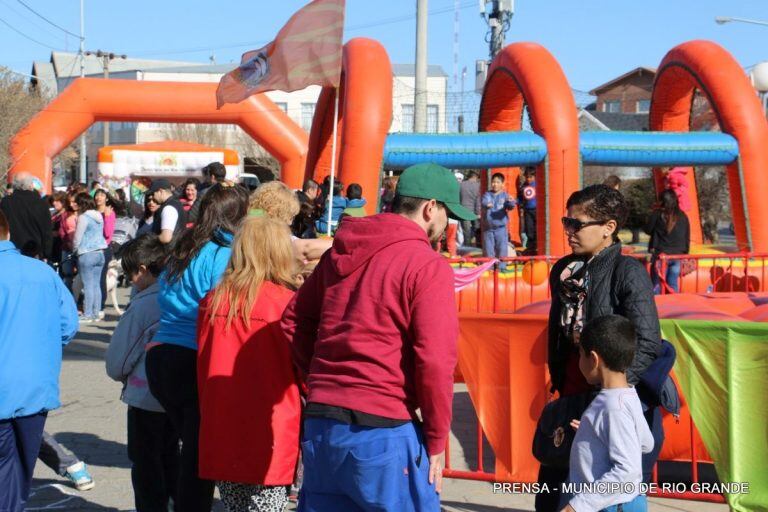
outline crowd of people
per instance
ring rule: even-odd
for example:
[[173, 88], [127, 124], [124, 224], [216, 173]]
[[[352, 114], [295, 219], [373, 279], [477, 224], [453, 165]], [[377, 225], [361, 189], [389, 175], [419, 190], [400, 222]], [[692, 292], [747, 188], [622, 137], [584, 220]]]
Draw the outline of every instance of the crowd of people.
[[[121, 398], [127, 405], [128, 455], [137, 510], [211, 511], [215, 486], [228, 511], [281, 511], [286, 505], [300, 458], [304, 466], [298, 505], [300, 511], [439, 510], [444, 453], [450, 430], [458, 332], [453, 270], [435, 249], [451, 226], [461, 226], [465, 243], [481, 240], [493, 257], [504, 257], [508, 240], [508, 212], [518, 207], [529, 248], [535, 251], [535, 170], [525, 170], [516, 198], [504, 191], [504, 174], [493, 174], [489, 191], [481, 195], [477, 175], [471, 172], [460, 184], [454, 172], [434, 164], [419, 164], [384, 182], [381, 214], [367, 216], [360, 185], [309, 181], [298, 192], [275, 180], [252, 191], [227, 180], [221, 163], [206, 166], [203, 183], [191, 179], [179, 187], [159, 178], [147, 189], [142, 217], [126, 223], [125, 198], [94, 185], [87, 191], [78, 186], [49, 198], [53, 217], [29, 176], [16, 175], [13, 194], [0, 203], [0, 268], [13, 270], [0, 275], [0, 447], [0, 480], [9, 482], [0, 509], [23, 510], [48, 411], [57, 408], [61, 347], [76, 335], [78, 324], [102, 319], [104, 269], [116, 261], [133, 287], [132, 300], [113, 333], [106, 357], [107, 375], [123, 384]], [[552, 267], [548, 354], [552, 388], [564, 400], [583, 404], [575, 417], [563, 418], [575, 431], [569, 453], [557, 465], [542, 463], [539, 479], [550, 491], [536, 496], [540, 511], [645, 510], [638, 483], [648, 481], [663, 440], [659, 407], [675, 408], [661, 398], [668, 379], [651, 278], [638, 261], [624, 256], [618, 234], [627, 218], [627, 203], [617, 188], [595, 184], [571, 195], [563, 222], [572, 253]], [[687, 228], [687, 220], [669, 193], [651, 224], [653, 249], [659, 253], [674, 250]], [[605, 496], [586, 491], [567, 496], [555, 490], [564, 483], [635, 482], [635, 491]], [[78, 318], [74, 276], [82, 279], [83, 305]]]

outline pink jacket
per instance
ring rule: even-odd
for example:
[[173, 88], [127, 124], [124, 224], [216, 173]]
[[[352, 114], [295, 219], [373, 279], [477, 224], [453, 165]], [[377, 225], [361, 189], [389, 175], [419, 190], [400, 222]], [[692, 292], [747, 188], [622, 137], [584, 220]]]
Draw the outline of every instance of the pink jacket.
[[692, 206], [690, 199], [687, 178], [688, 169], [683, 167], [675, 167], [669, 171], [665, 178], [665, 188], [673, 190], [677, 195], [680, 208], [683, 212], [689, 212]]
[[72, 251], [72, 246], [77, 223], [77, 213], [69, 212], [65, 210], [62, 214], [59, 226], [59, 235], [62, 241], [63, 250]]

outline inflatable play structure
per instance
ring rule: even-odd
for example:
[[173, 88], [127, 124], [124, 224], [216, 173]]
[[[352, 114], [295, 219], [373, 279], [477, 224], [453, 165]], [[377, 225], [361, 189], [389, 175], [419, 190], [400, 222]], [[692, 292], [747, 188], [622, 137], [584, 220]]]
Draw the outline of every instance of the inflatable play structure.
[[225, 165], [228, 179], [235, 180], [243, 168], [238, 152], [232, 149], [211, 147], [205, 145], [179, 141], [163, 141], [142, 144], [106, 146], [99, 149], [97, 166], [99, 179], [114, 185], [110, 188], [129, 186], [132, 177], [145, 177], [202, 178], [202, 168], [210, 162], [221, 162]]
[[[305, 133], [264, 95], [256, 95], [238, 104], [215, 110], [215, 84], [161, 83], [114, 80], [78, 79], [25, 126], [12, 141], [13, 172], [33, 171], [50, 187], [51, 158], [96, 121], [139, 121], [238, 124], [282, 163], [282, 181], [295, 188], [306, 178], [322, 179], [329, 174], [334, 128], [337, 134], [337, 176], [345, 183], [361, 183], [371, 212], [375, 211], [382, 167], [399, 168], [422, 162], [436, 162], [452, 168], [495, 168], [516, 178], [520, 166], [537, 166], [538, 236], [540, 253], [547, 255], [522, 262], [507, 275], [494, 272], [456, 295], [461, 313], [460, 367], [481, 424], [496, 454], [496, 473], [486, 474], [480, 467], [469, 476], [448, 471], [448, 475], [521, 482], [535, 481], [537, 466], [529, 451], [534, 425], [546, 397], [545, 316], [519, 313], [521, 307], [548, 300], [547, 278], [552, 261], [568, 251], [560, 221], [568, 196], [582, 185], [582, 165], [672, 166], [727, 165], [731, 205], [737, 242], [743, 261], [720, 269], [719, 257], [699, 261], [696, 271], [683, 279], [683, 290], [709, 278], [713, 293], [727, 271], [745, 286], [737, 301], [765, 288], [765, 269], [753, 273], [754, 255], [768, 252], [768, 206], [762, 185], [768, 164], [768, 124], [756, 93], [740, 65], [727, 51], [709, 41], [691, 41], [673, 48], [660, 63], [653, 91], [649, 132], [578, 132], [577, 109], [568, 82], [554, 56], [535, 43], [515, 43], [505, 48], [491, 64], [481, 104], [477, 135], [388, 134], [392, 117], [392, 77], [390, 60], [380, 43], [367, 39], [353, 39], [344, 46], [341, 88], [322, 90], [310, 135]], [[733, 301], [712, 302], [719, 296], [683, 299], [676, 295], [677, 300], [662, 311], [664, 334], [678, 349], [676, 376], [690, 412], [679, 425], [667, 419], [665, 459], [713, 460], [721, 482], [750, 482], [750, 494], [727, 496], [734, 510], [757, 510], [768, 501], [768, 484], [766, 436], [767, 408], [748, 391], [764, 390], [768, 384], [768, 328], [761, 321], [767, 314], [752, 302], [748, 319], [733, 313]], [[723, 132], [690, 132], [691, 108], [696, 90], [708, 99]], [[686, 173], [692, 226], [699, 226], [697, 194], [692, 172]], [[533, 132], [520, 131], [526, 106]], [[341, 111], [335, 128], [333, 110], [337, 93]], [[691, 417], [701, 432], [702, 445], [690, 423]], [[693, 242], [701, 241], [701, 232], [692, 231]], [[693, 497], [673, 491], [665, 496]], [[656, 170], [656, 185], [661, 186], [661, 174]], [[692, 463], [695, 482], [698, 466]]]

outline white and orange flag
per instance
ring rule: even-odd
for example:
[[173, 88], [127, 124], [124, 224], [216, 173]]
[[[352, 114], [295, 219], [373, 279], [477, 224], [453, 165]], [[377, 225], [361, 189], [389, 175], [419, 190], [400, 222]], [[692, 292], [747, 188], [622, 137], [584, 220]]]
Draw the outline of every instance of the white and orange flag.
[[296, 91], [313, 84], [338, 88], [340, 79], [342, 60], [342, 46], [345, 0], [313, 0], [291, 17], [272, 42], [260, 49], [243, 54], [240, 66], [222, 77], [216, 92], [218, 109], [225, 103], [237, 103], [254, 94], [271, 90]]

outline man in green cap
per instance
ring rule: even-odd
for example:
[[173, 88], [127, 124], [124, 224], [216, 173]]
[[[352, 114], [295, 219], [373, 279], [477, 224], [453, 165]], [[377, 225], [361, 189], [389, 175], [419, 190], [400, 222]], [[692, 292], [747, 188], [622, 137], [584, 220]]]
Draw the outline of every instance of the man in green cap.
[[391, 212], [363, 218], [344, 218], [332, 245], [287, 308], [281, 324], [290, 341], [293, 358], [308, 387], [302, 445], [305, 473], [298, 510], [317, 512], [329, 511], [406, 510], [438, 511], [445, 449], [450, 429], [454, 370], [457, 359], [458, 325], [454, 294], [454, 274], [447, 261], [432, 249], [445, 230], [449, 216], [461, 220], [475, 220], [475, 214], [460, 205], [458, 184], [451, 171], [435, 164], [421, 164], [407, 168], [400, 177]]

